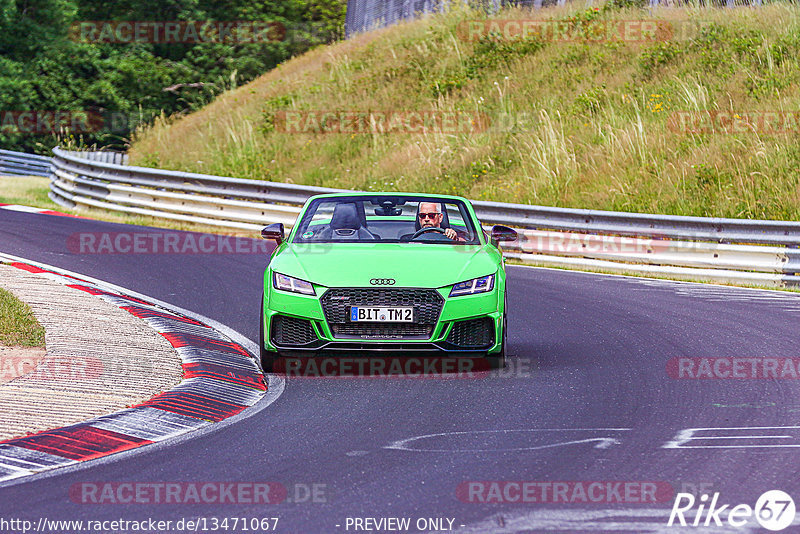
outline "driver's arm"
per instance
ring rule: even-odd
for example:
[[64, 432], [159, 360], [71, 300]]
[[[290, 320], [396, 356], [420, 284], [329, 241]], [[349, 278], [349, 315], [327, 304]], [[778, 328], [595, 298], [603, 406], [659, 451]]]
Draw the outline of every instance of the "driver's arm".
[[466, 236], [462, 233], [451, 228], [446, 228], [444, 234], [444, 235], [455, 241], [462, 242], [466, 242]]

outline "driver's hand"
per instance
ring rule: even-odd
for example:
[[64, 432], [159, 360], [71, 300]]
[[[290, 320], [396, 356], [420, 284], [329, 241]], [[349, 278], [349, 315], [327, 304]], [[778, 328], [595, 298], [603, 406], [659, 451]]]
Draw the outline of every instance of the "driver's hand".
[[451, 228], [446, 228], [444, 232], [444, 235], [451, 239], [455, 239], [457, 235], [456, 231]]

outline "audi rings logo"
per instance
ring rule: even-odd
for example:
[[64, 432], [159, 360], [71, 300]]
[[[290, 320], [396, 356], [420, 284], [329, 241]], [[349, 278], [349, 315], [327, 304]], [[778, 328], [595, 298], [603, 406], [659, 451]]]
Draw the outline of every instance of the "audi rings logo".
[[391, 278], [374, 278], [370, 280], [370, 284], [373, 285], [394, 285], [396, 282], [396, 280]]

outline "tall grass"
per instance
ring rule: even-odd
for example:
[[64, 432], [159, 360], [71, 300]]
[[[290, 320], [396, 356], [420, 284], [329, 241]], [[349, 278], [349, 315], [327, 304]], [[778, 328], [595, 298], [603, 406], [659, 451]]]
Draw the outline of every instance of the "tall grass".
[[[465, 40], [458, 24], [488, 16], [464, 8], [365, 34], [294, 58], [249, 84], [226, 93], [204, 109], [184, 117], [164, 117], [138, 134], [131, 150], [133, 163], [221, 175], [368, 190], [418, 190], [461, 194], [473, 198], [574, 207], [711, 216], [792, 219], [800, 218], [800, 134], [765, 134], [755, 131], [732, 134], [697, 134], [676, 132], [667, 127], [672, 111], [705, 111], [800, 110], [800, 7], [775, 3], [760, 9], [671, 8], [652, 11], [607, 6], [589, 10], [576, 4], [533, 12], [515, 8], [495, 15], [497, 19], [625, 20], [658, 18], [674, 22], [696, 21], [702, 29], [689, 38], [650, 43]], [[493, 118], [526, 116], [516, 125], [471, 133], [381, 134], [288, 134], [275, 130], [274, 118], [280, 110], [425, 110], [478, 112]]]
[[8, 291], [0, 289], [0, 346], [45, 347], [45, 331], [35, 318], [30, 308]]

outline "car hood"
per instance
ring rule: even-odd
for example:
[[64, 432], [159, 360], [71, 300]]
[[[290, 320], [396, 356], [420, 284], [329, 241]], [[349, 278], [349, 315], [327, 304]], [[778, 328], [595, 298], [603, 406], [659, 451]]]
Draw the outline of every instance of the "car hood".
[[372, 278], [394, 278], [396, 287], [440, 287], [497, 272], [499, 264], [499, 255], [490, 251], [489, 246], [475, 245], [420, 244], [412, 243], [348, 244], [337, 243], [333, 244], [290, 244], [273, 258], [270, 265], [273, 271], [299, 278], [327, 287], [368, 287]]

